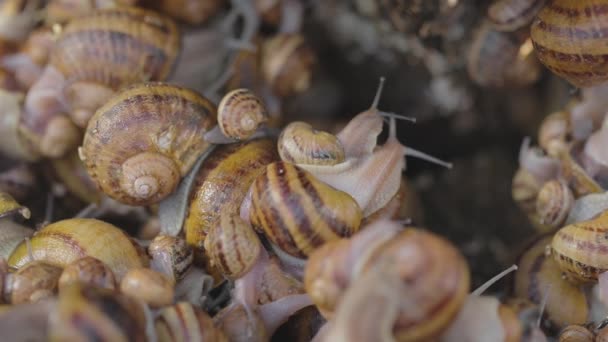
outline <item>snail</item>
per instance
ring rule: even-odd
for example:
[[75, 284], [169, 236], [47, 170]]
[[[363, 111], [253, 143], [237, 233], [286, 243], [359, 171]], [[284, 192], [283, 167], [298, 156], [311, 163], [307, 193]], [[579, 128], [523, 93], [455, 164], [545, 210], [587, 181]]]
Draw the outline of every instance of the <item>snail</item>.
[[536, 200], [536, 210], [541, 224], [549, 226], [553, 228], [560, 228], [565, 222], [574, 204], [574, 197], [571, 190], [564, 180], [559, 180], [555, 179], [549, 181], [544, 184], [538, 193]]
[[218, 126], [205, 134], [205, 139], [210, 142], [217, 143], [228, 143], [248, 139], [256, 132], [261, 125], [268, 121], [268, 115], [265, 106], [259, 98], [251, 91], [247, 89], [241, 88], [229, 92], [223, 97], [218, 106], [217, 113]]
[[164, 0], [159, 1], [149, 1], [150, 5], [156, 10], [191, 25], [200, 25], [205, 23], [211, 19], [217, 13], [220, 11], [226, 2], [225, 0], [180, 0], [176, 1]]
[[[80, 138], [78, 126], [85, 127], [89, 119], [97, 109], [111, 98], [117, 89], [131, 84], [152, 80], [161, 80], [167, 77], [172, 68], [179, 50], [179, 37], [176, 25], [170, 20], [154, 12], [132, 7], [122, 7], [114, 9], [97, 10], [91, 14], [73, 20], [63, 28], [52, 50], [49, 62], [42, 75], [27, 93], [20, 129], [24, 135], [41, 154], [50, 157], [59, 157], [77, 145]], [[72, 116], [70, 120], [65, 114]]]
[[596, 34], [597, 30], [606, 24], [606, 18], [600, 10], [605, 3], [601, 1], [573, 2], [566, 0], [547, 1], [531, 25], [530, 32], [536, 55], [543, 64], [555, 74], [565, 79], [576, 87], [586, 87], [599, 84], [607, 80], [607, 70], [603, 61], [604, 49], [603, 36]]
[[155, 321], [155, 328], [159, 342], [175, 342], [182, 341], [186, 342], [205, 341], [211, 341], [226, 342], [228, 341], [224, 333], [214, 325], [213, 319], [207, 313], [187, 302], [179, 302], [174, 305], [163, 308], [160, 312], [158, 317]]
[[25, 265], [15, 272], [4, 275], [3, 294], [11, 304], [18, 304], [26, 302], [34, 302], [55, 295], [58, 285], [58, 280], [61, 274], [62, 269], [45, 262], [37, 261], [32, 261]]
[[435, 235], [421, 229], [411, 228], [401, 231], [401, 225], [387, 220], [379, 220], [368, 226], [349, 240], [344, 239], [328, 243], [315, 251], [308, 260], [305, 271], [304, 282], [307, 291], [323, 315], [328, 318], [335, 317], [346, 299], [345, 289], [356, 284], [375, 272], [380, 272], [387, 275], [386, 283], [379, 283], [390, 287], [390, 292], [372, 290], [371, 300], [378, 294], [394, 293], [397, 299], [385, 313], [392, 317], [388, 327], [377, 327], [389, 330], [396, 340], [427, 340], [441, 335], [464, 304], [469, 285], [468, 267], [464, 259], [450, 243]]
[[134, 268], [128, 271], [121, 280], [120, 287], [121, 292], [129, 296], [140, 299], [152, 307], [157, 308], [172, 304], [174, 299], [174, 281], [164, 274], [151, 269], [150, 268]]
[[501, 32], [495, 30], [485, 21], [475, 34], [474, 39], [468, 54], [467, 69], [469, 75], [473, 81], [482, 86], [487, 87], [524, 86], [537, 81], [541, 74], [541, 68], [533, 53], [531, 42], [526, 35], [518, 32]]
[[[125, 89], [100, 108], [89, 122], [80, 151], [80, 156], [90, 176], [106, 195], [122, 203], [133, 205], [146, 205], [157, 203], [174, 191], [181, 179], [192, 167], [196, 160], [210, 145], [202, 137], [214, 124], [215, 106], [208, 100], [192, 90], [162, 83], [144, 83]], [[140, 125], [145, 121], [145, 128]]]
[[5, 192], [0, 192], [0, 218], [2, 218], [13, 215], [18, 214], [26, 219], [30, 218], [31, 214], [30, 210], [26, 207], [25, 207], [20, 204], [9, 194]]
[[541, 304], [546, 296], [545, 314], [547, 320], [555, 327], [562, 328], [569, 324], [581, 324], [587, 322], [590, 317], [590, 307], [584, 289], [574, 285], [562, 277], [562, 272], [559, 266], [552, 256], [546, 253], [547, 247], [551, 245], [553, 234], [543, 234], [532, 241], [518, 258], [517, 263], [520, 269], [515, 274], [513, 284], [513, 294], [518, 297], [528, 299], [537, 304]]
[[29, 244], [24, 242], [17, 246], [8, 259], [9, 267], [21, 268], [33, 259], [47, 262], [54, 265], [64, 267], [78, 259], [87, 256], [94, 257], [105, 263], [112, 271], [119, 282], [127, 271], [133, 268], [147, 266], [149, 262], [144, 250], [124, 232], [111, 224], [94, 219], [67, 219], [50, 224], [38, 231], [31, 239]]
[[299, 0], [254, 0], [253, 2], [256, 10], [261, 20], [264, 25], [274, 29], [278, 32], [283, 33], [296, 33], [300, 31], [302, 26], [304, 6], [302, 4]]
[[0, 219], [0, 257], [6, 260], [17, 246], [21, 243], [27, 238], [33, 235], [34, 230], [17, 223], [13, 222], [11, 218]]
[[498, 30], [503, 31], [513, 31], [529, 24], [540, 9], [541, 9], [545, 2], [545, 0], [497, 0], [488, 9], [487, 16], [493, 27]]
[[602, 188], [589, 172], [584, 167], [581, 159], [589, 161], [588, 158], [583, 155], [584, 151], [581, 143], [573, 142], [570, 145], [566, 153], [564, 153], [560, 156], [561, 168], [560, 166], [561, 177], [567, 181], [576, 198], [589, 194], [603, 192]]
[[596, 334], [592, 331], [593, 329], [589, 327], [582, 324], [571, 324], [566, 327], [560, 332], [559, 337], [559, 342], [591, 342], [595, 341]]
[[[306, 164], [310, 159], [297, 160], [296, 166], [309, 172], [321, 181], [352, 196], [363, 211], [363, 217], [368, 216], [383, 207], [397, 192], [402, 172], [405, 167], [404, 155], [420, 158], [450, 168], [450, 164], [411, 148], [403, 146], [397, 139], [395, 119], [400, 116], [379, 111], [377, 107], [384, 83], [384, 78], [382, 78], [371, 108], [357, 115], [336, 135], [337, 139], [329, 139], [321, 145], [323, 149], [319, 152], [316, 147], [310, 148], [305, 148], [301, 151], [287, 152], [292, 156], [302, 155], [301, 152], [306, 151], [314, 154], [333, 153], [325, 150], [333, 151], [338, 150], [337, 141], [343, 146], [345, 161], [331, 165]], [[383, 117], [389, 117], [389, 137], [385, 144], [377, 148], [377, 136], [382, 132]], [[284, 134], [279, 149], [285, 155], [285, 151], [292, 147], [299, 148], [297, 143], [287, 145], [289, 134]], [[327, 136], [318, 133], [316, 139]], [[314, 146], [314, 141], [308, 146]]]
[[148, 247], [148, 253], [151, 258], [151, 269], [155, 270], [164, 274], [172, 280], [176, 282], [184, 278], [192, 265], [193, 257], [193, 251], [186, 243], [184, 239], [165, 235], [157, 235], [152, 241]]
[[58, 280], [59, 291], [61, 291], [74, 283], [80, 283], [87, 286], [106, 288], [112, 290], [116, 289], [116, 279], [111, 269], [100, 260], [89, 256], [81, 258], [69, 264], [64, 268]]

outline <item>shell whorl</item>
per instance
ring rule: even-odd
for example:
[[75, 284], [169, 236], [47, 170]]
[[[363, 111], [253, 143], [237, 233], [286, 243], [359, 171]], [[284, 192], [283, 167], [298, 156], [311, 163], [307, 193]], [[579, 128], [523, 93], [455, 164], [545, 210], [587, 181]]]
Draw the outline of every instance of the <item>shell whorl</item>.
[[104, 193], [120, 202], [133, 205], [146, 205], [158, 202], [174, 190], [180, 178], [188, 172], [200, 154], [208, 148], [209, 144], [200, 137], [215, 124], [215, 107], [211, 102], [194, 91], [177, 86], [159, 83], [147, 83], [133, 86], [114, 96], [111, 100], [98, 110], [90, 121], [84, 138], [81, 157], [91, 177]]
[[276, 162], [267, 166], [264, 171], [255, 181], [252, 186], [252, 201], [250, 213], [251, 224], [259, 231], [263, 231], [268, 239], [288, 254], [298, 257], [305, 257], [317, 248], [326, 242], [349, 236], [358, 231], [362, 217], [362, 210], [354, 199], [347, 193], [337, 190], [315, 178], [312, 174], [292, 164], [285, 162]]
[[558, 229], [565, 221], [574, 203], [574, 195], [564, 180], [552, 180], [545, 183], [540, 190], [536, 199], [536, 209], [541, 224], [545, 224]]
[[223, 97], [218, 106], [218, 124], [223, 134], [228, 137], [239, 140], [249, 138], [258, 128], [262, 124], [268, 121], [268, 113], [262, 101], [253, 93], [247, 89], [242, 88], [231, 91]]
[[341, 163], [345, 160], [345, 151], [339, 139], [334, 135], [326, 132], [313, 129], [310, 124], [303, 122], [293, 122], [284, 128], [278, 139], [278, 150], [282, 160], [288, 162], [296, 164], [319, 165], [333, 165]]

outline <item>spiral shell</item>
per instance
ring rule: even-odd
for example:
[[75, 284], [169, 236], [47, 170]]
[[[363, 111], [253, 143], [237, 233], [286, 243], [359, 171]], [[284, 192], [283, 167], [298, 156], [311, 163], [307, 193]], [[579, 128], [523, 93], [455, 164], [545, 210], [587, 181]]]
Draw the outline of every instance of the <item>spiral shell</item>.
[[62, 74], [67, 81], [63, 91], [70, 106], [70, 114], [80, 126], [85, 127], [88, 120], [98, 107], [104, 104], [115, 91], [122, 87], [139, 82], [164, 80], [172, 69], [179, 50], [179, 36], [177, 26], [169, 19], [155, 12], [133, 7], [122, 7], [94, 11], [92, 14], [74, 19], [65, 26], [53, 49], [49, 63]]
[[104, 193], [122, 203], [134, 205], [147, 205], [159, 202], [173, 191], [181, 179], [190, 169], [198, 157], [210, 145], [201, 138], [207, 130], [214, 125], [215, 107], [205, 98], [193, 91], [176, 86], [159, 83], [147, 83], [134, 86], [118, 94], [97, 111], [89, 123], [82, 146], [81, 157], [91, 177]]
[[338, 164], [345, 161], [345, 151], [339, 139], [334, 135], [326, 132], [313, 129], [310, 124], [303, 122], [292, 122], [284, 128], [279, 137], [278, 142], [278, 150], [282, 160], [288, 162], [296, 164], [329, 165]]
[[227, 342], [227, 338], [221, 330], [215, 326], [213, 320], [207, 313], [187, 302], [179, 302], [172, 306], [164, 308], [161, 312], [155, 323], [155, 327], [159, 342], [176, 342], [180, 341], [184, 342], [207, 341]]
[[502, 31], [513, 31], [529, 24], [540, 9], [541, 9], [545, 2], [545, 0], [500, 0], [493, 3], [488, 9], [487, 16], [495, 29]]
[[539, 192], [536, 201], [536, 208], [540, 223], [550, 226], [554, 228], [558, 228], [565, 222], [574, 203], [574, 197], [568, 185], [562, 180], [552, 180], [545, 183]]
[[240, 216], [224, 211], [221, 216], [219, 224], [211, 228], [204, 244], [205, 250], [211, 261], [211, 266], [216, 267], [227, 277], [234, 279], [239, 278], [250, 270], [257, 261], [263, 247], [259, 239], [253, 230]]
[[98, 259], [88, 256], [79, 259], [67, 265], [63, 270], [59, 279], [58, 284], [60, 291], [65, 288], [76, 282], [78, 282], [86, 286], [91, 286], [105, 288], [112, 290], [116, 289], [116, 280], [112, 271], [108, 266]]
[[590, 342], [597, 341], [595, 338], [595, 334], [586, 327], [582, 325], [578, 324], [573, 324], [568, 326], [561, 331], [559, 335], [559, 342]]
[[148, 247], [148, 253], [151, 258], [151, 268], [165, 274], [177, 282], [182, 279], [191, 267], [193, 260], [193, 251], [186, 243], [184, 239], [166, 235], [157, 235]]
[[297, 34], [278, 34], [265, 42], [262, 47], [262, 74], [264, 78], [278, 96], [285, 97], [300, 93], [308, 89], [311, 82], [313, 68], [316, 58], [312, 49], [306, 42], [303, 35]]
[[262, 173], [264, 166], [278, 159], [273, 141], [269, 139], [259, 139], [236, 144], [224, 145], [214, 150], [210, 156], [205, 160], [197, 176], [191, 196], [190, 205], [184, 226], [186, 241], [200, 253], [208, 230], [220, 223], [220, 215], [222, 211], [238, 214], [242, 203], [251, 185], [258, 175]]
[[590, 308], [584, 290], [568, 281], [562, 277], [562, 271], [551, 255], [546, 254], [547, 247], [551, 245], [553, 234], [544, 234], [533, 241], [517, 259], [518, 270], [514, 276], [513, 288], [515, 296], [528, 299], [535, 303], [540, 305], [549, 291], [545, 308], [546, 317], [555, 327], [562, 328], [569, 324], [583, 324], [589, 319], [588, 313]]
[[607, 52], [606, 38], [600, 32], [605, 28], [608, 21], [608, 16], [604, 9], [605, 5], [604, 1], [592, 0], [583, 2], [567, 0], [554, 0], [548, 2], [539, 12], [531, 27], [531, 36], [537, 56], [542, 63], [550, 70], [568, 81], [577, 87], [587, 87], [599, 84], [608, 80], [608, 65], [604, 62]]
[[[96, 258], [103, 262], [111, 269], [119, 281], [129, 269], [148, 265], [148, 260], [143, 249], [123, 231], [112, 225], [95, 219], [78, 219], [74, 218], [56, 222], [47, 226], [40, 230], [30, 239], [31, 253], [34, 260], [41, 260], [59, 266], [64, 267], [82, 257], [89, 256]], [[13, 252], [8, 259], [9, 266], [19, 268], [26, 264], [30, 261], [27, 244], [22, 242]]]
[[255, 181], [252, 186], [252, 205], [250, 213], [250, 220], [256, 230], [263, 232], [267, 238], [288, 254], [298, 257], [306, 257], [316, 248], [327, 242], [352, 235], [358, 231], [362, 216], [362, 212], [356, 201], [347, 193], [337, 190], [318, 180], [310, 173], [292, 164], [285, 162], [276, 162], [267, 166], [264, 171]]
[[218, 106], [218, 124], [223, 134], [230, 138], [241, 140], [249, 138], [258, 128], [262, 124], [268, 121], [268, 114], [264, 105], [258, 97], [248, 89], [241, 88], [232, 91], [228, 93], [223, 97]]
[[608, 258], [606, 257], [608, 248], [608, 212], [605, 212], [596, 218], [586, 221], [575, 223], [562, 228], [555, 235], [552, 242], [552, 253], [559, 266], [569, 279], [580, 282], [592, 282], [596, 281], [599, 274], [608, 270]]
[[11, 304], [18, 304], [32, 301], [34, 302], [47, 297], [53, 296], [57, 290], [58, 280], [61, 274], [62, 269], [53, 265], [40, 261], [34, 261], [27, 264], [16, 272], [9, 275], [7, 279], [9, 285], [5, 289], [5, 293], [8, 292], [10, 297]]
[[112, 290], [94, 287], [87, 287], [77, 284], [73, 284], [60, 293], [57, 307], [49, 318], [49, 336], [52, 341], [60, 341], [75, 340], [82, 341], [96, 340], [109, 341], [133, 341], [142, 342], [146, 341], [146, 319], [142, 305], [134, 299]]

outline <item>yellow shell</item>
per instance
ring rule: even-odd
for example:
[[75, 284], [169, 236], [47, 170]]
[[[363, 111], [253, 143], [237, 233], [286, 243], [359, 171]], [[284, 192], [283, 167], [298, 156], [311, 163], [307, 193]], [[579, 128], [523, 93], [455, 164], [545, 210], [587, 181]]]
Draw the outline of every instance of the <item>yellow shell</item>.
[[173, 191], [181, 179], [190, 169], [196, 160], [210, 145], [202, 139], [203, 134], [215, 124], [215, 106], [205, 98], [192, 90], [162, 83], [147, 83], [133, 86], [119, 93], [98, 110], [88, 124], [81, 151], [81, 157], [91, 177], [105, 194], [122, 203], [134, 205], [147, 205], [159, 202]]
[[278, 142], [278, 150], [282, 160], [288, 162], [296, 164], [334, 165], [345, 161], [345, 152], [341, 142], [336, 136], [330, 133], [314, 129], [310, 124], [303, 122], [292, 122], [284, 128], [279, 137]]
[[262, 124], [268, 121], [268, 115], [265, 106], [262, 102], [254, 93], [247, 89], [241, 88], [232, 91], [228, 93], [223, 97], [218, 106], [218, 124], [223, 134], [228, 137], [239, 140], [249, 138], [258, 128]]
[[568, 278], [574, 281], [585, 282], [593, 282], [597, 280], [598, 275], [608, 270], [608, 212], [604, 212], [599, 216], [591, 220], [575, 223], [562, 228], [555, 234], [552, 243], [552, 253], [559, 266]]
[[112, 271], [108, 266], [98, 259], [88, 256], [79, 259], [67, 265], [64, 269], [59, 279], [59, 287], [60, 291], [72, 284], [78, 282], [86, 286], [91, 286], [105, 288], [112, 290], [116, 288], [116, 280]]
[[227, 339], [222, 330], [215, 326], [212, 318], [204, 311], [187, 302], [180, 302], [172, 306], [167, 307], [160, 311], [160, 316], [156, 319], [155, 326], [159, 342], [200, 341], [209, 341], [226, 342]]
[[[86, 256], [90, 256], [98, 259], [105, 263], [114, 273], [119, 281], [129, 269], [148, 265], [148, 259], [143, 249], [123, 231], [108, 223], [93, 219], [68, 219], [50, 224], [37, 232], [30, 240], [31, 251], [33, 259], [47, 262], [59, 266], [64, 267], [78, 259]], [[8, 260], [9, 266], [19, 268], [30, 262], [27, 243], [23, 242], [13, 251]]]
[[219, 224], [221, 211], [238, 214], [242, 203], [250, 186], [258, 175], [262, 173], [264, 166], [278, 159], [273, 141], [269, 139], [258, 139], [237, 144], [224, 145], [217, 148], [212, 153], [204, 162], [198, 174], [191, 196], [190, 205], [184, 226], [186, 241], [200, 253], [208, 230]]
[[257, 230], [264, 233], [267, 238], [288, 254], [298, 257], [305, 257], [324, 243], [354, 234], [358, 231], [362, 218], [362, 211], [356, 201], [348, 193], [337, 190], [318, 180], [310, 173], [292, 164], [285, 162], [276, 162], [267, 166], [264, 171], [255, 181], [252, 186], [252, 204], [250, 214], [250, 219], [253, 226]]
[[170, 19], [153, 11], [132, 7], [121, 7], [99, 10], [72, 20], [63, 28], [51, 54], [49, 63], [65, 77], [64, 94], [70, 107], [70, 113], [77, 124], [84, 127], [92, 114], [119, 88], [139, 82], [164, 80], [172, 69], [179, 51], [180, 37], [176, 24]]
[[573, 205], [574, 199], [572, 192], [564, 180], [552, 180], [545, 183], [539, 192], [537, 197], [536, 204], [537, 214], [540, 220], [540, 223], [555, 228], [560, 228], [566, 220]]
[[151, 258], [151, 268], [161, 272], [167, 275], [174, 280], [178, 281], [182, 279], [191, 267], [193, 260], [193, 250], [188, 246], [183, 238], [164, 235], [158, 235], [153, 240], [148, 247], [148, 253]]
[[174, 282], [167, 276], [161, 273], [148, 268], [134, 268], [128, 271], [122, 279], [120, 286], [120, 291], [129, 296], [140, 299], [152, 307], [156, 308], [168, 305], [173, 303], [174, 295]]

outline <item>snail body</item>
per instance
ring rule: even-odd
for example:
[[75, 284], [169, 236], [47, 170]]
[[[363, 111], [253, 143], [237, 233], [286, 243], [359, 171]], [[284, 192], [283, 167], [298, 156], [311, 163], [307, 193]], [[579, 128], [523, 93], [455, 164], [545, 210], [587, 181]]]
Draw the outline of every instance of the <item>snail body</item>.
[[58, 281], [58, 285], [60, 291], [74, 283], [78, 282], [87, 286], [91, 286], [105, 288], [112, 290], [116, 289], [116, 279], [111, 269], [100, 260], [92, 257], [83, 257], [69, 264], [64, 268]]
[[[129, 269], [148, 265], [149, 261], [142, 248], [124, 232], [112, 225], [95, 219], [68, 219], [50, 224], [39, 231], [30, 239], [31, 253], [34, 260], [41, 260], [57, 266], [64, 267], [78, 259], [86, 256], [90, 256], [98, 259], [105, 263], [113, 272], [119, 281]], [[19, 268], [30, 262], [27, 243], [22, 243], [13, 251], [8, 260], [9, 266]]]
[[5, 283], [4, 294], [9, 297], [9, 303], [16, 304], [30, 302], [34, 302], [44, 298], [53, 296], [56, 293], [58, 285], [58, 280], [62, 272], [62, 268], [40, 261], [34, 261], [27, 264], [15, 272], [8, 275]]
[[167, 276], [162, 273], [150, 269], [141, 267], [143, 268], [134, 268], [128, 271], [123, 278], [120, 284], [120, 288], [121, 292], [132, 297], [140, 299], [151, 306], [156, 308], [168, 305], [173, 303], [174, 295], [174, 282]]
[[[210, 145], [200, 137], [214, 124], [215, 108], [211, 102], [195, 92], [185, 88], [159, 83], [147, 83], [134, 86], [119, 93], [97, 111], [89, 123], [84, 139], [81, 151], [81, 157], [91, 177], [104, 193], [122, 203], [133, 205], [147, 205], [158, 202], [173, 192], [180, 180], [190, 169], [198, 158]], [[141, 127], [141, 122], [145, 122], [145, 127]]]
[[596, 32], [607, 25], [608, 19], [604, 13], [599, 10], [605, 6], [605, 2], [596, 0], [581, 2], [566, 0], [548, 1], [538, 14], [530, 29], [532, 41], [538, 58], [548, 69], [577, 87], [587, 87], [599, 84], [608, 79], [608, 67], [604, 61], [606, 50], [605, 37]]

